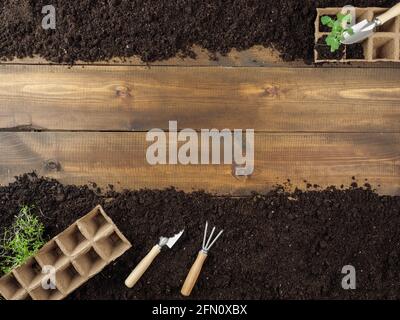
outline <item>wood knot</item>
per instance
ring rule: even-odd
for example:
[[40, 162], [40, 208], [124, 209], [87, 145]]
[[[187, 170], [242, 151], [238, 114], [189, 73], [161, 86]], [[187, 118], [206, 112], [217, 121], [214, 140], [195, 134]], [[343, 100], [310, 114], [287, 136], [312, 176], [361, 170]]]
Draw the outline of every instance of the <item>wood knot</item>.
[[279, 87], [278, 87], [274, 85], [271, 85], [264, 88], [263, 96], [270, 97], [278, 97], [279, 95]]
[[131, 92], [130, 88], [129, 88], [125, 86], [117, 86], [115, 89], [116, 95], [117, 97], [126, 98], [131, 96]]
[[61, 166], [60, 162], [54, 159], [48, 159], [50, 160], [46, 160], [44, 166], [47, 171], [57, 171], [57, 172], [61, 170]]

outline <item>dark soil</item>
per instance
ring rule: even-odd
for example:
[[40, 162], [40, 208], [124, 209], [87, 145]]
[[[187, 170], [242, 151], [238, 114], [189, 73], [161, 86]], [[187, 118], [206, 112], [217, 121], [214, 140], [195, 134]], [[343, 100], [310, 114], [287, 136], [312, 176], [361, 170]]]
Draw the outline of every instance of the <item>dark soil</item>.
[[[114, 263], [71, 295], [69, 299], [163, 299], [180, 298], [180, 287], [201, 246], [204, 224], [207, 220], [226, 231], [211, 251], [192, 298], [217, 299], [400, 299], [400, 197], [379, 196], [367, 186], [362, 188], [357, 187], [356, 181], [348, 190], [331, 188], [321, 191], [310, 190], [306, 192], [296, 191], [290, 195], [279, 188], [265, 195], [256, 195], [246, 198], [216, 198], [202, 192], [188, 194], [171, 189], [162, 191], [152, 190], [113, 192], [103, 195], [88, 187], [64, 186], [56, 181], [38, 178], [34, 175], [25, 175], [8, 186], [0, 188], [0, 228], [10, 225], [17, 210], [24, 204], [35, 204], [39, 215], [46, 226], [48, 237], [56, 235], [100, 202], [134, 247]], [[173, 234], [183, 228], [187, 231], [172, 250], [164, 250], [134, 289], [125, 289], [124, 280], [133, 268], [158, 240], [159, 236]], [[350, 291], [341, 290], [342, 266], [352, 264], [357, 270], [357, 289]]]
[[[168, 0], [163, 1], [145, 0], [55, 0], [51, 2], [57, 9], [57, 29], [45, 31], [41, 28], [41, 8], [49, 2], [42, 0], [0, 0], [0, 57], [10, 59], [14, 57], [24, 57], [37, 54], [51, 61], [70, 63], [80, 60], [88, 62], [137, 55], [147, 62], [166, 59], [177, 55], [194, 57], [190, 49], [195, 44], [215, 53], [227, 54], [233, 47], [239, 50], [247, 49], [255, 45], [272, 46], [280, 51], [284, 60], [304, 59], [313, 62], [314, 32], [314, 24], [317, 7], [330, 7], [347, 5], [349, 1], [339, 0], [201, 0]], [[395, 4], [398, 0], [353, 0], [352, 5], [363, 7], [373, 6], [388, 7]]]
[[342, 44], [338, 50], [332, 53], [330, 46], [327, 45], [325, 39], [326, 41], [327, 36], [322, 36], [324, 37], [320, 38], [315, 46], [316, 52], [317, 50], [317, 59], [320, 60], [340, 60], [344, 57], [345, 51], [345, 46]]
[[346, 46], [346, 59], [365, 59], [364, 50], [363, 45], [359, 43], [355, 44], [349, 45]]

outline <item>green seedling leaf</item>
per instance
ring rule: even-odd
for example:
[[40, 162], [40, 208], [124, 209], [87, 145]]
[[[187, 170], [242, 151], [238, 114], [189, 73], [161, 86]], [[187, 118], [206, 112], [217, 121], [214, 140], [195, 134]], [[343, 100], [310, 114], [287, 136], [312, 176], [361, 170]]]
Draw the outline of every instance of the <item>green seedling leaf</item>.
[[341, 22], [342, 25], [346, 23], [347, 24], [352, 22], [352, 17], [349, 13], [348, 15], [344, 15], [341, 19], [337, 19], [342, 21]]
[[337, 51], [340, 47], [341, 44], [339, 40], [334, 37], [329, 37], [329, 35], [326, 39], [326, 43], [331, 47], [331, 52], [333, 52]]
[[321, 19], [321, 23], [326, 26], [329, 26], [327, 25], [333, 24], [333, 21], [331, 17], [327, 16], [322, 16]]

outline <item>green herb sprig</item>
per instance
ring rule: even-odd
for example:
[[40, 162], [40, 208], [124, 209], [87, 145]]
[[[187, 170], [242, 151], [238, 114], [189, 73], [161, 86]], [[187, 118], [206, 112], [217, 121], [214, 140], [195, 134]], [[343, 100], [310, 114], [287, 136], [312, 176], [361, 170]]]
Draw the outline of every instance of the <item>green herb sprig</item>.
[[45, 243], [43, 235], [44, 233], [44, 225], [39, 220], [37, 216], [32, 213], [33, 206], [23, 206], [15, 218], [14, 222], [10, 228], [5, 229], [0, 240], [0, 273], [7, 274], [13, 269], [25, 263], [30, 257], [34, 256], [37, 252]]

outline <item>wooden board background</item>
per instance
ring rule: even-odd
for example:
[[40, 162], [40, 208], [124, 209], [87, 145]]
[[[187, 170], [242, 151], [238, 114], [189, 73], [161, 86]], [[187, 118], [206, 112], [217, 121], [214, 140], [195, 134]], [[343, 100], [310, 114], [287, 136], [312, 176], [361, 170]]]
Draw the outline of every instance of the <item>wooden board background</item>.
[[[275, 185], [290, 179], [293, 187], [305, 187], [305, 180], [323, 186], [349, 184], [353, 175], [362, 183], [366, 179], [383, 194], [400, 194], [400, 70], [387, 65], [361, 68], [319, 68], [270, 62], [261, 63], [261, 67], [242, 55], [235, 63], [228, 59], [216, 66], [204, 64], [192, 65], [137, 66], [121, 65], [76, 66], [72, 67], [21, 63], [0, 65], [0, 184], [7, 184], [17, 175], [34, 170], [41, 174], [59, 179], [65, 183], [83, 184], [96, 181], [100, 186], [112, 184], [119, 188], [161, 188], [173, 186], [186, 191], [201, 189], [220, 195], [246, 195], [253, 191], [266, 192]], [[247, 177], [236, 177], [231, 165], [212, 166], [149, 166], [145, 160], [146, 148], [145, 131], [154, 128], [167, 128], [169, 120], [177, 120], [180, 128], [207, 129], [256, 129], [256, 154], [254, 175]]]
[[43, 130], [118, 131], [146, 131], [153, 128], [168, 128], [168, 120], [177, 120], [181, 128], [204, 129], [242, 128], [265, 132], [399, 132], [400, 71], [396, 69], [370, 69], [260, 68], [169, 67], [114, 67], [98, 66], [69, 68], [60, 66], [0, 66], [0, 129], [14, 130], [31, 128]]
[[305, 180], [324, 186], [345, 184], [350, 185], [353, 174], [363, 183], [366, 177], [372, 185], [379, 186], [379, 192], [397, 195], [400, 191], [400, 134], [334, 133], [315, 134], [283, 133], [257, 133], [255, 137], [255, 171], [250, 177], [236, 177], [232, 165], [168, 165], [151, 167], [145, 159], [147, 144], [144, 133], [58, 132], [24, 133], [2, 133], [0, 135], [1, 154], [0, 159], [0, 175], [2, 183], [10, 182], [15, 175], [35, 169], [40, 174], [57, 178], [64, 182], [83, 184], [90, 182], [96, 182], [103, 186], [112, 184], [119, 188], [156, 188], [173, 186], [187, 191], [202, 189], [219, 194], [243, 195], [255, 191], [263, 192], [289, 178], [294, 186], [305, 186]]

